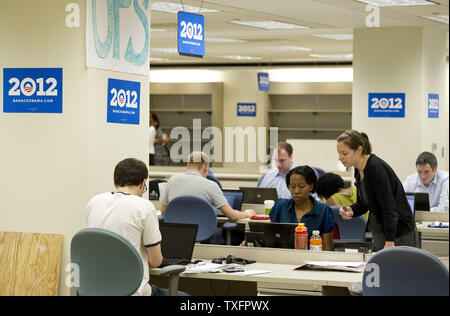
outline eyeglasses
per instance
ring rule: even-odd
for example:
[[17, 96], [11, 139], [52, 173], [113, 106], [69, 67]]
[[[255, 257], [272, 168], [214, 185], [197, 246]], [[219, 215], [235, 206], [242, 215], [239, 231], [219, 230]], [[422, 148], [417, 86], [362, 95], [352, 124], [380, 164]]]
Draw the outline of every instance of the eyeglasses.
[[144, 188], [143, 193], [147, 192], [147, 187], [145, 182], [144, 184]]

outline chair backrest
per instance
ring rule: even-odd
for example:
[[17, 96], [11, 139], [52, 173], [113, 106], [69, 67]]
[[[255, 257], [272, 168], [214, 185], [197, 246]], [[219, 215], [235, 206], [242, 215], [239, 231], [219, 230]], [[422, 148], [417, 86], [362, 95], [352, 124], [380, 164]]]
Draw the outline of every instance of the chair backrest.
[[170, 223], [175, 223], [198, 224], [198, 229], [196, 241], [202, 241], [211, 237], [215, 231], [217, 226], [217, 221], [216, 208], [207, 200], [201, 197], [193, 195], [182, 195], [172, 199], [168, 204], [165, 212], [164, 221]]
[[266, 174], [263, 174], [259, 179], [257, 183], [257, 187], [260, 187], [261, 182], [262, 182], [264, 177], [265, 177]]
[[143, 264], [140, 255], [133, 245], [125, 238], [113, 232], [104, 229], [96, 228], [88, 228], [80, 231], [73, 236], [71, 243], [71, 263], [77, 265], [77, 270], [79, 273], [79, 286], [77, 290], [79, 295], [84, 296], [125, 296], [133, 294], [140, 287], [143, 277]]
[[346, 220], [342, 218], [339, 214], [339, 210], [341, 206], [331, 206], [331, 207], [336, 224], [337, 223], [339, 230], [339, 234], [341, 239], [356, 239], [360, 240], [364, 239], [364, 234], [366, 229], [367, 221], [363, 216], [355, 217], [350, 220]]
[[[149, 198], [152, 199], [159, 199], [160, 197], [159, 183], [163, 183], [168, 181], [161, 179], [155, 179], [149, 181], [149, 188], [148, 186]], [[152, 197], [152, 192], [155, 192], [157, 196]]]
[[322, 168], [312, 166], [311, 168], [314, 170], [316, 175], [317, 179], [326, 173], [325, 172]]
[[368, 296], [449, 296], [449, 271], [441, 261], [434, 255], [422, 249], [405, 246], [399, 246], [381, 250], [372, 256], [368, 262], [365, 270], [363, 274], [363, 295]]

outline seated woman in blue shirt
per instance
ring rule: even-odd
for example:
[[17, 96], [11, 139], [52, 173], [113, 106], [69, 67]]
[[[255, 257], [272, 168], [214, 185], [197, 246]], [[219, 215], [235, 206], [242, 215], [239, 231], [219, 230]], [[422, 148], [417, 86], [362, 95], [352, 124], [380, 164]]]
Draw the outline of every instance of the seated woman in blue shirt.
[[270, 213], [270, 218], [272, 222], [290, 223], [304, 223], [308, 230], [309, 240], [313, 230], [319, 230], [322, 237], [323, 245], [323, 250], [332, 251], [332, 233], [335, 223], [331, 208], [327, 205], [311, 197], [311, 193], [315, 192], [317, 180], [314, 170], [308, 166], [300, 166], [291, 170], [286, 176], [286, 183], [291, 193], [292, 199], [278, 199], [276, 203], [273, 207]]

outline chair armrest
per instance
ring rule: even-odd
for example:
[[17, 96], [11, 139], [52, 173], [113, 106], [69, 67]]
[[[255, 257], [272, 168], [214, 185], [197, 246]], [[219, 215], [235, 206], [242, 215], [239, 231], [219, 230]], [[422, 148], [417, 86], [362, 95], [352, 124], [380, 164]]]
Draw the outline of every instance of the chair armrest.
[[171, 265], [160, 269], [160, 275], [176, 275], [186, 270], [186, 266], [178, 265]]

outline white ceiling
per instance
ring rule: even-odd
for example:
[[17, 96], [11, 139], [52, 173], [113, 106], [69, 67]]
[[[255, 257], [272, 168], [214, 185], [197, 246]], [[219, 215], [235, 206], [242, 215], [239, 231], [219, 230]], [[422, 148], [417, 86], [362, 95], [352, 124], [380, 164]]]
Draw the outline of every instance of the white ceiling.
[[[311, 34], [351, 34], [354, 28], [366, 27], [365, 22], [367, 15], [371, 12], [366, 12], [366, 4], [353, 0], [205, 0], [202, 5], [204, 8], [217, 10], [221, 12], [204, 13], [206, 37], [233, 39], [247, 41], [240, 43], [206, 43], [206, 54], [204, 58], [199, 58], [179, 56], [177, 52], [177, 15], [153, 10], [151, 14], [151, 29], [161, 29], [166, 31], [158, 32], [151, 32], [151, 65], [194, 64], [222, 64], [237, 63], [268, 64], [314, 62], [335, 62], [352, 61], [341, 57], [336, 59], [313, 57], [309, 54], [352, 54], [352, 40], [338, 40], [319, 38]], [[448, 31], [448, 24], [425, 19], [420, 16], [449, 15], [449, 0], [433, 0], [437, 5], [405, 7], [380, 7], [380, 27], [407, 26], [436, 26]], [[233, 20], [250, 21], [270, 20], [307, 26], [310, 29], [276, 30], [268, 30], [229, 23]], [[266, 47], [291, 46], [308, 48], [312, 51], [274, 51]], [[152, 0], [152, 2], [167, 1], [179, 4], [201, 6], [202, 0]], [[255, 57], [259, 59], [243, 60], [237, 60], [221, 58], [225, 55], [234, 55]], [[172, 48], [176, 53], [161, 52], [154, 49]]]

